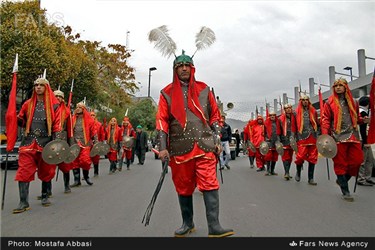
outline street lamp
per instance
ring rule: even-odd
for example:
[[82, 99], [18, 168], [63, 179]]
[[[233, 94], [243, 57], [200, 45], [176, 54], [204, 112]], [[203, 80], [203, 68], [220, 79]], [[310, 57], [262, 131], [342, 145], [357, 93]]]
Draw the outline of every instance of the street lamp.
[[353, 81], [352, 69], [353, 68], [348, 66], [342, 69], [347, 70], [351, 71], [350, 72], [351, 81]]
[[149, 75], [148, 90], [148, 97], [150, 97], [150, 89], [151, 75], [151, 71], [157, 70], [157, 68], [156, 67], [153, 67], [149, 68]]

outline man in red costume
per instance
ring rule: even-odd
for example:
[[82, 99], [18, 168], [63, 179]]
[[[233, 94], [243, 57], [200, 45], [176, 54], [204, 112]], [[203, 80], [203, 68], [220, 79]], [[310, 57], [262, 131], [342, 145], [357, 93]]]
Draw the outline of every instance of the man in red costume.
[[[67, 123], [71, 121], [70, 118], [71, 113], [69, 108], [66, 106], [64, 98], [64, 94], [61, 90], [57, 90], [53, 92], [58, 100], [59, 100], [60, 104], [60, 122], [62, 130], [62, 139], [66, 141], [68, 140], [67, 135]], [[70, 181], [70, 176], [71, 164], [68, 164], [64, 162], [61, 163], [57, 165], [59, 169], [63, 174], [64, 182], [64, 193], [70, 193], [71, 191], [69, 183]]]
[[59, 132], [61, 131], [59, 102], [54, 95], [47, 79], [42, 78], [38, 78], [34, 83], [32, 96], [22, 106], [18, 116], [18, 125], [24, 128], [24, 136], [19, 149], [19, 155], [18, 168], [15, 177], [15, 181], [18, 181], [20, 201], [18, 207], [13, 210], [13, 213], [21, 213], [31, 209], [28, 202], [29, 188], [30, 182], [34, 180], [35, 171], [38, 177], [42, 182], [42, 191], [41, 202], [43, 206], [48, 206], [51, 204], [48, 198], [48, 190], [51, 190], [51, 181], [55, 174], [56, 165], [47, 164], [42, 157], [42, 151], [44, 146], [54, 138], [59, 137]]
[[[249, 143], [255, 144], [251, 141], [253, 127], [257, 121], [255, 120], [250, 119], [244, 128], [243, 134], [244, 138], [243, 138], [246, 149], [250, 163], [250, 168], [254, 168], [255, 152], [254, 152], [248, 147]], [[245, 150], [244, 151], [245, 153]]]
[[117, 163], [118, 159], [117, 155], [120, 145], [119, 141], [120, 143], [121, 138], [120, 129], [117, 123], [117, 120], [114, 116], [109, 122], [109, 123], [106, 130], [106, 138], [105, 138], [107, 143], [110, 147], [108, 154], [107, 152], [107, 157], [110, 163], [109, 175], [110, 174], [115, 173], [117, 169]]
[[274, 171], [275, 169], [276, 164], [279, 155], [276, 149], [276, 142], [280, 142], [281, 131], [281, 127], [279, 119], [276, 117], [276, 113], [273, 111], [271, 111], [266, 119], [265, 124], [264, 122], [265, 130], [265, 140], [269, 145], [269, 150], [267, 154], [265, 156], [265, 160], [267, 165], [267, 169], [266, 176], [276, 175], [278, 174]]
[[318, 125], [318, 121], [316, 109], [312, 105], [309, 98], [306, 94], [301, 94], [300, 97], [299, 103], [296, 109], [297, 133], [297, 139], [298, 151], [295, 162], [297, 170], [295, 178], [298, 183], [301, 177], [301, 172], [303, 165], [304, 161], [308, 161], [308, 184], [313, 185], [318, 185], [314, 180], [314, 174], [315, 166], [318, 160], [318, 153], [317, 149], [316, 144]]
[[209, 237], [224, 237], [235, 234], [232, 229], [222, 229], [219, 220], [219, 184], [216, 172], [216, 166], [221, 149], [220, 144], [220, 128], [219, 124], [220, 114], [214, 95], [205, 82], [195, 81], [195, 69], [192, 58], [183, 53], [174, 60], [173, 67], [173, 81], [161, 90], [156, 119], [156, 127], [159, 132], [160, 151], [159, 156], [162, 161], [170, 159], [169, 163], [172, 173], [172, 179], [178, 196], [183, 222], [182, 226], [174, 232], [176, 237], [184, 237], [195, 230], [193, 219], [193, 193], [196, 188], [203, 193], [204, 203], [205, 203]]
[[294, 152], [290, 144], [290, 137], [292, 136], [295, 141], [297, 130], [296, 115], [293, 111], [292, 109], [292, 105], [288, 103], [284, 105], [284, 111], [280, 116], [279, 118], [281, 123], [282, 129], [281, 142], [283, 143], [284, 153], [282, 156], [282, 160], [284, 168], [284, 180], [288, 180], [292, 178], [289, 173], [291, 164], [293, 159], [293, 152]]
[[[103, 123], [99, 122], [94, 111], [92, 111], [91, 110], [90, 115], [94, 120], [94, 125], [97, 131], [98, 141], [101, 142], [105, 140], [105, 129], [102, 124]], [[99, 167], [100, 155], [96, 155], [96, 156], [91, 157], [94, 169], [94, 177], [97, 177], [99, 174]]]
[[89, 178], [89, 172], [92, 162], [90, 156], [91, 144], [94, 144], [98, 142], [97, 131], [95, 126], [94, 119], [90, 115], [86, 108], [85, 104], [82, 102], [76, 103], [76, 109], [72, 118], [72, 122], [68, 124], [68, 136], [70, 145], [77, 144], [79, 145], [81, 149], [79, 154], [77, 158], [71, 163], [73, 171], [74, 178], [74, 182], [70, 187], [76, 187], [81, 186], [80, 175], [80, 168], [82, 168], [83, 175], [84, 179], [88, 185], [93, 185]]
[[130, 167], [132, 155], [132, 151], [135, 141], [136, 137], [136, 133], [130, 122], [129, 117], [125, 116], [122, 123], [122, 126], [120, 134], [120, 146], [121, 148], [119, 152], [119, 171], [121, 171], [124, 158], [126, 159], [126, 162], [127, 170], [130, 170]]
[[359, 131], [359, 124], [363, 123], [359, 113], [359, 108], [358, 103], [354, 101], [350, 89], [346, 80], [342, 78], [338, 78], [333, 85], [333, 94], [328, 99], [324, 106], [322, 117], [322, 121], [321, 128], [322, 134], [327, 134], [333, 137], [337, 144], [337, 154], [332, 159], [334, 163], [334, 170], [337, 177], [337, 183], [340, 187], [343, 195], [343, 199], [347, 201], [354, 201], [354, 198], [350, 194], [348, 183], [351, 176], [356, 176], [364, 158], [363, 152], [361, 146]]
[[260, 115], [258, 115], [256, 121], [253, 126], [252, 130], [252, 134], [250, 139], [253, 143], [256, 149], [255, 156], [257, 168], [257, 172], [265, 171], [265, 167], [264, 166], [266, 163], [264, 156], [260, 153], [260, 144], [265, 140], [265, 136], [264, 129], [265, 131], [264, 122], [264, 118]]

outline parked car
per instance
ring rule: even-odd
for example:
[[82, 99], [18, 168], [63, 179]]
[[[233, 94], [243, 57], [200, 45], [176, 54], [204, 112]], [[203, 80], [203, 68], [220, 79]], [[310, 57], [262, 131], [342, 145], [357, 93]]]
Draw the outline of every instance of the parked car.
[[[8, 153], [8, 163], [7, 168], [10, 169], [17, 169], [18, 167], [18, 162], [19, 156], [18, 151], [20, 143], [21, 142], [16, 142], [13, 151]], [[4, 169], [5, 169], [7, 158], [7, 152], [6, 150], [7, 144], [2, 144], [0, 145], [1, 153], [0, 158], [1, 168]]]
[[7, 137], [5, 133], [5, 127], [1, 127], [0, 132], [0, 144], [6, 144], [7, 140]]

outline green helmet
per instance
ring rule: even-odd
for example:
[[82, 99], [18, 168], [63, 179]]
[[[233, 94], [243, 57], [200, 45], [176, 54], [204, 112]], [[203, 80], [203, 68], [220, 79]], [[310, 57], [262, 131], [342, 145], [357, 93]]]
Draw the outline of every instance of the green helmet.
[[182, 49], [182, 53], [181, 55], [176, 57], [173, 63], [174, 68], [175, 68], [181, 65], [181, 64], [188, 63], [194, 65], [192, 58], [193, 57], [191, 57], [187, 55], [185, 55], [185, 51], [183, 50]]

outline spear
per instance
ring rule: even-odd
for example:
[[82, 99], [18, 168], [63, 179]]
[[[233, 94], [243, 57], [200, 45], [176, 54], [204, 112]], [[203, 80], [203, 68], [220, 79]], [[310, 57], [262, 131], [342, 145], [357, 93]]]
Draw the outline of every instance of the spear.
[[74, 83], [74, 79], [72, 79], [71, 87], [70, 91], [67, 105], [70, 110], [70, 107], [72, 99], [73, 89]]

